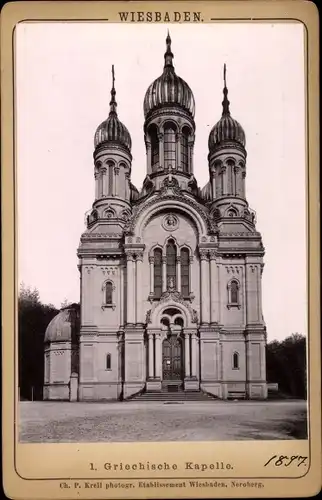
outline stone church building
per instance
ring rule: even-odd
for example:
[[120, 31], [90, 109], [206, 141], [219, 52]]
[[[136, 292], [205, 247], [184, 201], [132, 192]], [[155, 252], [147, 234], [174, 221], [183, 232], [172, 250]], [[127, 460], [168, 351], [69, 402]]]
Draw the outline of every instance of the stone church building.
[[194, 164], [195, 114], [194, 96], [188, 84], [175, 73], [170, 35], [166, 40], [163, 73], [148, 87], [144, 99], [144, 137], [146, 149], [146, 174], [141, 191], [131, 183], [132, 162], [130, 133], [118, 117], [114, 79], [114, 68], [109, 115], [96, 130], [94, 141], [94, 163], [95, 197], [78, 250], [80, 281], [80, 306], [75, 304], [62, 309], [49, 325], [45, 334], [45, 364], [44, 399], [89, 400], [127, 399], [143, 392], [176, 391], [201, 391], [222, 399], [233, 398], [263, 399], [267, 397], [265, 354], [266, 330], [262, 312], [262, 278], [264, 249], [261, 236], [255, 226], [255, 215], [248, 205], [245, 186], [246, 168], [245, 132], [231, 114], [225, 75], [221, 118], [210, 131], [208, 160], [209, 180], [203, 188], [199, 188], [194, 172], [204, 167]]

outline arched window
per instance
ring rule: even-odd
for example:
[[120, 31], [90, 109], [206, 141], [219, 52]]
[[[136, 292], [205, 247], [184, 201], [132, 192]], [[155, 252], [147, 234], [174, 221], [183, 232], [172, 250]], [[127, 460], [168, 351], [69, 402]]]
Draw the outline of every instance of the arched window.
[[230, 208], [227, 213], [228, 217], [234, 217], [238, 216], [238, 213], [236, 209], [232, 208]]
[[239, 369], [239, 354], [236, 352], [234, 352], [233, 355], [233, 369]]
[[236, 279], [232, 279], [228, 284], [228, 303], [227, 305], [228, 309], [231, 307], [235, 306], [239, 308], [241, 307], [240, 304], [240, 286], [237, 280]]
[[239, 302], [238, 298], [239, 293], [239, 289], [237, 281], [232, 281], [231, 284], [231, 293], [230, 302], [233, 304], [238, 304]]
[[189, 128], [185, 127], [184, 127], [181, 136], [181, 167], [183, 171], [184, 172], [188, 173], [189, 169], [188, 147]]
[[185, 249], [181, 249], [181, 254], [180, 252], [181, 258], [181, 292], [184, 297], [190, 296], [189, 295], [190, 291], [189, 274], [189, 250], [184, 248]]
[[106, 370], [110, 370], [111, 368], [111, 354], [109, 353], [107, 354], [106, 355]]
[[114, 167], [114, 163], [112, 162], [108, 162], [108, 190], [107, 195], [109, 196], [113, 195], [113, 177], [114, 173], [113, 171]]
[[182, 327], [184, 326], [184, 322], [182, 318], [181, 317], [177, 317], [176, 319], [175, 317], [174, 324], [177, 325], [178, 325]]
[[156, 298], [160, 298], [162, 293], [162, 250], [160, 249], [155, 249], [154, 252], [154, 297]]
[[156, 125], [152, 125], [149, 129], [149, 134], [151, 142], [151, 162], [152, 172], [154, 172], [158, 169], [159, 165], [159, 142]]
[[165, 166], [169, 168], [170, 164], [173, 169], [175, 167], [176, 159], [176, 135], [175, 126], [171, 124], [166, 124], [164, 131], [164, 158]]
[[166, 325], [164, 326], [169, 326], [170, 324], [169, 319], [167, 317], [163, 317], [161, 320], [161, 324]]
[[176, 287], [176, 246], [173, 240], [169, 240], [169, 241], [166, 248], [166, 257], [167, 259], [166, 266], [167, 286], [171, 286]]
[[112, 304], [113, 300], [113, 286], [111, 282], [107, 282], [105, 286], [105, 304]]

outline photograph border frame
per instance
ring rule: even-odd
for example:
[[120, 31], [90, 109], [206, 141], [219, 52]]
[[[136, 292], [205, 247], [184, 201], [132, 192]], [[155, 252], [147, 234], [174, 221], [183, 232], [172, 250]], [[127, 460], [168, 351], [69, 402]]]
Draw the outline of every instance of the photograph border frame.
[[[319, 268], [319, 229], [318, 225], [319, 217], [318, 207], [313, 204], [318, 201], [318, 194], [317, 187], [319, 183], [313, 181], [319, 178], [319, 172], [317, 166], [317, 160], [319, 156], [319, 148], [316, 139], [319, 121], [311, 110], [314, 98], [312, 88], [312, 78], [316, 80], [318, 63], [316, 59], [317, 47], [313, 45], [312, 51], [312, 37], [317, 36], [316, 32], [309, 38], [313, 28], [308, 26], [301, 18], [282, 17], [278, 18], [253, 16], [252, 18], [226, 18], [212, 17], [204, 23], [233, 22], [274, 22], [300, 22], [305, 28], [305, 50], [306, 54], [305, 63], [306, 76], [305, 81], [305, 87], [306, 101], [305, 105], [306, 125], [306, 178], [307, 182], [306, 191], [306, 200], [307, 248], [308, 313], [307, 356], [308, 361], [307, 372], [308, 397], [307, 404], [308, 439], [310, 458], [310, 464], [304, 475], [295, 477], [300, 478], [307, 476], [312, 466], [311, 454], [312, 450], [311, 442], [312, 436], [311, 422], [312, 414], [316, 415], [315, 422], [321, 421], [321, 407], [318, 411], [318, 405], [312, 410], [311, 406], [313, 397], [312, 392], [313, 382], [312, 377], [316, 380], [313, 384], [319, 389], [316, 394], [321, 394], [320, 378], [318, 374], [318, 364], [313, 370], [311, 366], [319, 362], [319, 358], [314, 349], [318, 352], [319, 340], [313, 339], [316, 348], [312, 349], [312, 339], [318, 330], [317, 326], [320, 313], [314, 317], [312, 303], [319, 303], [319, 281], [315, 278], [320, 274], [316, 272]], [[8, 174], [4, 167], [10, 163], [7, 144], [10, 133], [15, 135], [15, 104], [14, 93], [15, 83], [14, 60], [14, 41], [15, 27], [11, 33], [12, 47], [11, 45], [12, 58], [11, 62], [13, 74], [11, 90], [13, 101], [9, 106], [4, 101], [4, 81], [2, 87], [2, 99], [3, 103], [1, 116], [2, 120], [2, 129], [6, 129], [2, 134], [2, 141], [4, 146], [2, 154], [2, 172], [3, 218], [6, 222], [3, 226], [3, 264], [3, 290], [6, 283], [11, 282], [8, 278], [9, 271], [5, 267], [9, 265], [8, 252], [9, 246], [5, 240], [5, 234], [8, 234], [8, 224], [10, 227], [10, 220], [8, 220], [8, 197], [4, 190], [8, 183]], [[13, 170], [13, 211], [12, 218], [14, 229], [12, 233], [13, 237], [14, 253], [14, 300], [4, 294], [2, 301], [4, 321], [3, 332], [8, 328], [8, 308], [4, 307], [9, 302], [15, 307], [17, 292], [17, 194], [16, 186], [17, 180], [15, 146], [12, 150]], [[17, 415], [18, 398], [17, 369], [17, 310], [14, 316], [14, 342], [13, 349], [15, 365], [13, 369], [14, 399], [14, 415]], [[64, 19], [60, 18], [56, 19], [26, 18], [18, 22], [98, 22], [115, 23], [117, 21], [100, 17], [96, 19], [92, 18], [87, 20], [83, 18]], [[18, 444], [17, 427], [17, 421], [14, 417], [14, 465], [16, 474], [24, 480], [33, 481], [43, 481], [73, 479], [83, 479], [93, 480], [93, 476], [86, 478], [82, 477], [54, 478], [26, 478], [20, 475], [16, 467], [16, 449]], [[287, 477], [283, 475], [270, 477], [259, 475], [243, 477], [237, 475], [238, 479], [295, 479], [294, 476]], [[13, 129], [8, 133], [9, 125], [4, 126], [4, 109], [8, 109], [12, 105], [12, 123]], [[8, 371], [8, 359], [4, 358], [8, 350], [8, 339], [4, 334], [3, 339], [3, 362], [4, 370]], [[189, 479], [234, 479], [237, 477], [221, 476], [212, 477], [189, 476]], [[18, 2], [14, 4], [20, 8], [32, 3], [38, 5], [34, 7], [44, 7], [47, 2]], [[7, 47], [3, 48], [2, 42], [1, 51], [2, 55], [6, 50], [6, 58], [2, 57], [2, 67], [8, 68]], [[150, 474], [145, 478], [140, 476], [139, 480], [150, 479], [174, 479], [173, 476], [164, 477], [158, 476], [154, 477]], [[172, 10], [174, 2], [152, 2], [153, 5], [159, 4], [162, 11], [170, 3]], [[2, 13], [1, 25], [4, 21], [4, 14], [9, 10], [16, 10], [11, 8], [13, 4], [8, 3]], [[275, 2], [279, 7], [283, 4], [290, 4], [294, 3], [308, 6], [309, 2], [280, 2]], [[120, 480], [120, 477], [95, 477], [95, 480]], [[126, 5], [126, 2], [92, 2], [96, 4], [103, 4], [109, 7], [109, 3]], [[4, 398], [4, 419], [7, 423], [7, 413], [8, 403]], [[131, 2], [131, 6], [145, 4], [147, 10], [149, 2]], [[201, 2], [197, 7], [201, 9], [204, 3], [211, 4], [224, 3], [213, 1], [211, 2]], [[258, 3], [263, 4], [264, 2], [243, 2], [238, 9], [242, 8], [242, 4], [251, 3], [253, 8]], [[48, 2], [52, 5], [56, 3], [55, 8], [61, 9], [61, 2]], [[312, 69], [312, 63], [315, 67], [315, 77], [309, 74]], [[3, 394], [7, 393], [8, 387], [3, 384]], [[315, 440], [319, 435], [318, 430], [314, 429]], [[188, 479], [186, 476], [182, 477], [175, 476], [176, 479]], [[179, 2], [183, 4], [195, 4], [195, 2]], [[135, 478], [122, 476], [122, 480]], [[314, 135], [312, 124], [316, 127]], [[308, 10], [312, 11], [313, 3]], [[80, 2], [65, 2], [69, 4]], [[6, 32], [1, 38], [6, 38]], [[312, 352], [316, 357], [312, 359]], [[317, 395], [313, 398], [319, 399]], [[87, 4], [91, 2], [82, 2]], [[7, 25], [8, 19], [5, 19]]]

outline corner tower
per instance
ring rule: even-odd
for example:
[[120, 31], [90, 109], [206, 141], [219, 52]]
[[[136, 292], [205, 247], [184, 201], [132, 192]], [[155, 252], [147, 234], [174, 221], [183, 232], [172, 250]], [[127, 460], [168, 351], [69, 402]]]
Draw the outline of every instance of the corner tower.
[[189, 182], [193, 177], [193, 152], [195, 128], [194, 116], [195, 110], [195, 103], [192, 91], [187, 83], [176, 74], [173, 62], [174, 57], [171, 47], [171, 40], [169, 32], [166, 39], [166, 51], [164, 55], [164, 66], [162, 75], [155, 80], [147, 89], [144, 100], [144, 112], [145, 118], [144, 131], [147, 159], [147, 179], [153, 183], [155, 190], [159, 189], [165, 177], [171, 174], [175, 177], [182, 189], [188, 189]]
[[265, 352], [266, 338], [266, 328], [262, 311], [262, 279], [264, 248], [261, 235], [256, 229], [255, 212], [250, 209], [247, 201], [245, 181], [246, 173], [246, 142], [245, 133], [239, 122], [231, 116], [226, 79], [226, 66], [224, 65], [223, 109], [221, 118], [214, 126], [209, 135], [209, 152], [208, 156], [210, 180], [203, 190], [207, 198], [210, 213], [217, 223], [218, 231], [218, 246], [215, 252], [219, 278], [217, 318], [220, 330], [222, 365], [221, 383], [222, 397], [245, 397], [249, 399], [265, 399], [267, 394]]
[[118, 117], [117, 110], [114, 69], [112, 65], [112, 84], [109, 115], [97, 128], [94, 138], [94, 155], [95, 197], [90, 214], [87, 218], [87, 227], [81, 238], [78, 250], [80, 278], [81, 313], [80, 318], [78, 400], [119, 399], [122, 393], [122, 329], [124, 325], [124, 284], [126, 280], [123, 249], [124, 226], [132, 214], [132, 203], [139, 193], [131, 182], [131, 138], [128, 130]]
[[213, 203], [213, 209], [220, 210], [221, 213], [231, 216], [236, 215], [247, 209], [247, 205], [245, 189], [246, 163], [246, 158], [247, 154], [245, 148], [246, 140], [244, 130], [237, 120], [232, 117], [230, 111], [230, 103], [228, 99], [228, 91], [226, 81], [226, 65], [224, 65], [224, 87], [223, 92], [224, 96], [222, 104], [223, 109], [222, 116], [212, 129], [210, 133], [208, 142], [209, 152], [208, 158], [211, 189], [210, 190], [211, 195], [210, 198]]

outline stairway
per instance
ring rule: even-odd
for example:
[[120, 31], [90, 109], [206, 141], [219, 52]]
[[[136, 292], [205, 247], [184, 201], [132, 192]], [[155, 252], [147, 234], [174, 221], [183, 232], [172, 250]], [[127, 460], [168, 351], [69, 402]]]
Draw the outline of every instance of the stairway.
[[134, 396], [127, 401], [142, 402], [161, 402], [168, 403], [193, 402], [214, 402], [217, 398], [201, 391], [185, 391], [181, 390], [174, 392], [167, 392], [169, 391], [155, 391], [143, 392]]

